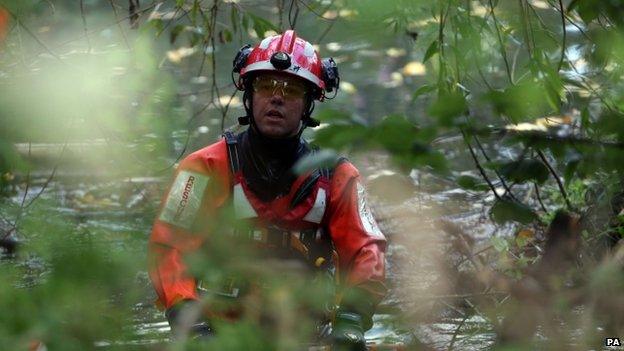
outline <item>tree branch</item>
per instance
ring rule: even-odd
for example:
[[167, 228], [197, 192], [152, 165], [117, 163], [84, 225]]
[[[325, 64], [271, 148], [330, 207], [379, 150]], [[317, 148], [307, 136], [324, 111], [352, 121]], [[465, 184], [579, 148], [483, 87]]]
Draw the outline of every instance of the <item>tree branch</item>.
[[558, 185], [560, 191], [566, 203], [568, 210], [572, 210], [572, 207], [564, 187], [558, 175], [555, 170], [550, 163], [549, 163], [544, 154], [541, 150], [537, 150], [537, 152], [540, 158], [549, 170], [555, 179]]
[[496, 191], [496, 189], [487, 176], [476, 155], [464, 131], [462, 130], [461, 132], [468, 147], [475, 164], [481, 175], [488, 185], [492, 191], [495, 197], [499, 200], [502, 200]]
[[492, 16], [498, 39], [500, 47], [501, 54], [503, 58], [505, 64], [507, 76], [510, 84], [514, 84], [510, 66], [507, 57], [506, 52], [498, 24], [494, 11], [494, 7], [492, 1], [493, 0], [488, 0], [490, 5], [490, 12]]
[[561, 54], [559, 62], [557, 68], [557, 73], [561, 70], [563, 63], [565, 55], [566, 47], [566, 35], [567, 35], [564, 12], [564, 7], [562, 1], [563, 0], [559, 0], [560, 11], [561, 15], [562, 29], [563, 32], [561, 48]]

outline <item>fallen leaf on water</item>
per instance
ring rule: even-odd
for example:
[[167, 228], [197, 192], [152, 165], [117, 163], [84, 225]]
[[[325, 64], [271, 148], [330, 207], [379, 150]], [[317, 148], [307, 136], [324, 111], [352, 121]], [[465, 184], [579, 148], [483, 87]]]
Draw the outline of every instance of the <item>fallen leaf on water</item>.
[[329, 10], [324, 13], [323, 13], [322, 17], [326, 19], [334, 19], [338, 17], [338, 12], [334, 10]]
[[242, 104], [239, 97], [237, 96], [233, 96], [232, 98], [228, 95], [223, 95], [225, 96], [220, 96], [218, 99], [220, 106], [224, 106], [229, 104], [230, 107], [238, 107], [242, 106]]
[[408, 63], [404, 66], [402, 71], [404, 75], [409, 76], [420, 76], [425, 75], [426, 71], [426, 69], [425, 65], [418, 61], [413, 61]]
[[386, 50], [386, 54], [390, 57], [400, 57], [406, 55], [406, 50], [404, 49], [392, 48], [390, 48]]
[[348, 9], [343, 9], [339, 11], [339, 16], [343, 18], [351, 18], [357, 15], [358, 14], [357, 11]]
[[531, 0], [531, 5], [536, 8], [543, 9], [550, 9], [551, 7], [546, 1], [540, 0], [533, 0], [532, 2]]
[[327, 50], [331, 51], [335, 51], [333, 52], [340, 50], [342, 46], [339, 43], [335, 42], [331, 42], [326, 45]]
[[190, 56], [196, 52], [196, 48], [182, 47], [180, 49], [167, 51], [167, 57], [171, 62], [176, 63], [180, 63], [183, 58]]
[[520, 124], [512, 125], [507, 125], [506, 128], [507, 130], [518, 131], [535, 131], [546, 132], [547, 128], [546, 127], [542, 125], [538, 125], [530, 123], [518, 123]]
[[341, 90], [347, 93], [352, 94], [356, 92], [357, 90], [357, 89], [352, 83], [345, 81], [341, 81], [340, 84], [340, 90]]

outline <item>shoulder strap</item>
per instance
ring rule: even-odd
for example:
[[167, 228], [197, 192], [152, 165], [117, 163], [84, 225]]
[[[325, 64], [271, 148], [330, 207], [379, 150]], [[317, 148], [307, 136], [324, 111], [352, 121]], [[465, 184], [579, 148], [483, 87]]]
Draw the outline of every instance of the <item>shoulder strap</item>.
[[309, 195], [317, 181], [321, 177], [321, 173], [319, 169], [317, 169], [309, 176], [306, 179], [298, 189], [293, 198], [290, 204], [291, 209], [295, 207]]
[[223, 135], [225, 137], [228, 150], [228, 156], [230, 163], [230, 167], [233, 174], [238, 173], [241, 167], [240, 164], [240, 160], [238, 150], [238, 143], [237, 136], [230, 131], [226, 131]]
[[348, 162], [348, 158], [343, 156], [341, 156], [332, 167], [324, 167], [319, 169], [321, 173], [321, 175], [327, 178], [327, 179], [331, 179], [331, 178], [336, 167], [342, 163], [347, 162]]
[[[333, 167], [325, 167], [319, 168], [313, 171], [308, 178], [304, 181], [295, 194], [290, 204], [291, 209], [295, 207], [309, 195], [317, 181], [322, 177], [325, 177], [326, 179], [330, 179], [336, 166], [343, 162], [347, 161], [347, 157], [340, 157], [336, 163]], [[313, 153], [317, 152], [318, 148], [312, 148], [311, 151]]]

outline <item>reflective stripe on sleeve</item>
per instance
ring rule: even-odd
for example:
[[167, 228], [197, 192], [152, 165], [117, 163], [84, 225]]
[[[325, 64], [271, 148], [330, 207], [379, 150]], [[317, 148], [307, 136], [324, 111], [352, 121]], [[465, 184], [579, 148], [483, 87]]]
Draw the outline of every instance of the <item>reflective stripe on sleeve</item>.
[[357, 182], [357, 187], [358, 209], [360, 219], [364, 229], [370, 236], [381, 239], [385, 238], [371, 212], [366, 200], [366, 192], [364, 186]]
[[187, 171], [180, 171], [172, 185], [165, 204], [159, 217], [159, 220], [186, 229], [191, 229], [201, 205], [204, 192], [208, 183], [209, 177], [198, 173]]

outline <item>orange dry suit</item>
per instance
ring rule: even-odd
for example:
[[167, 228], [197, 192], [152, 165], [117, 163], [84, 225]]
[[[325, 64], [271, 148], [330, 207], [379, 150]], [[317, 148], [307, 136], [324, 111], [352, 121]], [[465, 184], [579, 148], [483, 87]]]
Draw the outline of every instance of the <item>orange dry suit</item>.
[[2, 43], [7, 33], [7, 29], [9, 24], [9, 12], [0, 6], [0, 44]]
[[[340, 285], [364, 292], [375, 306], [385, 294], [385, 266], [384, 257], [386, 240], [375, 221], [366, 202], [364, 189], [357, 169], [347, 161], [339, 163], [333, 170], [321, 169], [277, 182], [278, 186], [286, 185], [279, 196], [269, 200], [262, 192], [266, 186], [254, 188], [247, 178], [254, 178], [253, 172], [249, 171], [247, 177], [240, 158], [245, 159], [245, 152], [255, 152], [256, 146], [242, 147], [253, 132], [251, 128], [237, 136], [226, 133], [226, 138], [191, 154], [182, 161], [176, 171], [174, 179], [163, 200], [159, 215], [154, 224], [149, 245], [149, 273], [162, 307], [169, 308], [181, 300], [198, 300], [197, 281], [190, 273], [182, 257], [196, 250], [213, 235], [226, 235], [221, 233], [213, 232], [215, 225], [210, 221], [230, 200], [237, 219], [253, 219], [258, 227], [283, 229], [277, 239], [268, 237], [271, 231], [251, 231], [252, 240], [269, 241], [284, 245], [301, 257], [318, 265], [329, 253], [317, 253], [312, 242], [320, 237], [328, 238], [337, 257], [336, 270], [340, 272]], [[304, 152], [298, 154], [293, 161], [310, 151], [302, 140]]]

